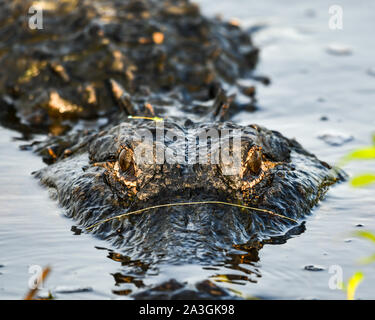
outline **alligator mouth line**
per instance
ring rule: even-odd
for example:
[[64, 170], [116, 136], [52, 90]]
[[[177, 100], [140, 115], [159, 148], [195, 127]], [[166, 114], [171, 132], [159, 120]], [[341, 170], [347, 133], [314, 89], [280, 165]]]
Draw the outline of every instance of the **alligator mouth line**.
[[299, 223], [296, 220], [291, 218], [274, 212], [270, 210], [258, 208], [237, 204], [227, 202], [217, 201], [199, 201], [195, 202], [190, 202], [170, 203], [157, 205], [148, 207], [119, 215], [102, 220], [86, 228], [86, 231], [90, 231], [97, 226], [102, 224], [116, 219], [120, 220], [128, 216], [139, 214], [149, 210], [166, 207], [181, 206], [193, 205], [212, 204], [226, 205], [228, 206], [237, 207], [243, 209], [252, 210], [271, 215], [272, 217], [277, 217], [291, 221], [297, 224]]

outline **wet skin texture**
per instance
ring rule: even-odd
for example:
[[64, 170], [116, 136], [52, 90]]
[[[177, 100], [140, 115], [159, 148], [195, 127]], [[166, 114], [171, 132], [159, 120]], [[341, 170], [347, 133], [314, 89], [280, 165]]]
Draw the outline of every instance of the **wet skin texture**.
[[[229, 122], [194, 123], [190, 121], [185, 126], [170, 120], [164, 123], [164, 131], [178, 128], [181, 135], [187, 139], [200, 132], [206, 132], [211, 129], [236, 129], [241, 131], [241, 171], [234, 175], [225, 175], [224, 163], [211, 164], [167, 163], [167, 156], [162, 164], [136, 164], [134, 151], [140, 142], [137, 136], [140, 129], [147, 129], [155, 133], [156, 122], [145, 120], [130, 120], [107, 130], [87, 135], [74, 134], [66, 136], [64, 145], [70, 145], [68, 153], [62, 152], [53, 164], [35, 173], [42, 183], [51, 188], [52, 193], [67, 210], [67, 214], [86, 227], [113, 216], [151, 206], [167, 203], [194, 201], [224, 201], [267, 209], [300, 221], [323, 196], [328, 186], [338, 181], [339, 177], [329, 166], [304, 150], [296, 141], [287, 139], [279, 133], [254, 125], [242, 127]], [[283, 234], [293, 226], [292, 222], [262, 213], [217, 205], [203, 205], [187, 207], [174, 207], [151, 210], [140, 215], [131, 216], [121, 221], [116, 220], [100, 225], [94, 229], [95, 233], [121, 247], [122, 252], [134, 258], [153, 263], [187, 263], [198, 262], [207, 264], [222, 260], [236, 245], [264, 240], [271, 236]], [[170, 152], [182, 150], [181, 144], [168, 139], [166, 134], [164, 142]], [[220, 142], [212, 138], [210, 146], [211, 154], [220, 149]], [[43, 150], [49, 146], [40, 146]]]
[[[199, 103], [196, 107], [194, 101], [206, 101], [215, 97], [220, 88], [231, 88], [236, 97], [232, 102], [232, 109], [254, 110], [254, 87], [236, 83], [241, 78], [250, 78], [258, 57], [258, 49], [252, 45], [250, 35], [235, 25], [215, 19], [209, 19], [201, 15], [197, 6], [187, 1], [136, 1], [132, 0], [72, 1], [60, 1], [43, 11], [43, 29], [32, 30], [28, 27], [27, 12], [33, 1], [17, 0], [13, 1], [0, 1], [0, 66], [0, 101], [3, 105], [0, 115], [3, 125], [10, 125], [9, 118], [20, 117], [18, 126], [13, 122], [13, 127], [33, 132], [47, 132], [58, 135], [68, 131], [78, 119], [92, 119], [99, 116], [109, 118], [112, 123], [117, 120], [119, 109], [128, 114], [159, 114], [163, 111], [157, 105], [171, 105], [185, 111], [185, 116], [199, 113]], [[134, 102], [133, 106], [129, 104], [129, 94]]]
[[[256, 107], [254, 79], [260, 78], [252, 73], [258, 58], [258, 50], [253, 45], [249, 34], [233, 23], [202, 17], [197, 6], [187, 1], [121, 1], [113, 0], [91, 1], [59, 1], [44, 11], [44, 29], [31, 31], [24, 18], [32, 1], [0, 1], [0, 108], [0, 123], [23, 133], [27, 140], [35, 133], [50, 133], [44, 141], [36, 141], [22, 148], [32, 149], [43, 157], [48, 166], [34, 174], [81, 227], [87, 227], [100, 221], [124, 213], [160, 204], [199, 201], [223, 201], [265, 209], [295, 219], [297, 223], [263, 213], [215, 204], [161, 208], [101, 224], [91, 231], [115, 245], [120, 253], [109, 252], [110, 258], [132, 268], [140, 268], [143, 272], [161, 263], [177, 264], [198, 263], [203, 265], [228, 264], [238, 270], [243, 263], [258, 260], [258, 251], [266, 242], [281, 243], [293, 235], [304, 231], [303, 219], [324, 195], [329, 186], [342, 179], [342, 175], [304, 149], [295, 141], [257, 125], [242, 127], [227, 121], [239, 111], [254, 111]], [[241, 156], [239, 173], [232, 175], [225, 175], [226, 166], [223, 162], [200, 164], [178, 163], [138, 164], [134, 156], [139, 129], [147, 129], [155, 133], [156, 121], [129, 119], [129, 115], [134, 116], [163, 117], [165, 130], [177, 129], [181, 138], [192, 141], [195, 133], [212, 130], [236, 129], [241, 132]], [[224, 298], [230, 296], [210, 282], [197, 283], [195, 291], [185, 291], [184, 285], [171, 281], [136, 295], [135, 298]], [[183, 145], [167, 138], [163, 142], [170, 152], [180, 152]], [[218, 138], [212, 138], [210, 153], [219, 152], [221, 147]], [[116, 284], [125, 281], [121, 275], [114, 275]], [[136, 287], [145, 286], [137, 280]]]

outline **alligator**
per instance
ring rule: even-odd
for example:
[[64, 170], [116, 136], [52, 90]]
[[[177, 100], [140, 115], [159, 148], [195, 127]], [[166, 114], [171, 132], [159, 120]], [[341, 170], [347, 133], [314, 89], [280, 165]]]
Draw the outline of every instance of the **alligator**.
[[[258, 60], [258, 50], [252, 43], [250, 35], [239, 28], [237, 24], [207, 18], [201, 15], [196, 5], [184, 0], [146, 0], [103, 0], [97, 1], [81, 0], [43, 1], [39, 5], [43, 10], [43, 29], [30, 29], [29, 23], [32, 16], [28, 15], [30, 8], [38, 8], [34, 1], [17, 0], [0, 2], [0, 67], [3, 71], [0, 75], [0, 95], [6, 119], [19, 117], [18, 126], [30, 132], [41, 132], [60, 135], [72, 128], [75, 122], [84, 119], [107, 118], [113, 125], [120, 110], [129, 114], [136, 112], [143, 114], [160, 113], [155, 104], [166, 106], [173, 104], [186, 117], [199, 114], [200, 105], [214, 98], [222, 87], [231, 90], [231, 113], [238, 109], [251, 111], [256, 108], [254, 99], [255, 89], [249, 80], [254, 77], [252, 71]], [[136, 103], [129, 105], [129, 94]], [[178, 99], [171, 100], [176, 95]]]
[[[155, 148], [159, 142], [156, 138], [159, 122], [145, 119], [129, 119], [120, 124], [98, 132], [79, 132], [57, 138], [38, 144], [37, 152], [42, 152], [58, 142], [66, 148], [55, 155], [57, 159], [54, 163], [34, 173], [66, 210], [66, 214], [82, 226], [121, 249], [121, 254], [150, 265], [164, 264], [195, 264], [210, 265], [223, 262], [239, 250], [259, 250], [264, 243], [268, 243], [292, 229], [299, 229], [305, 217], [324, 195], [329, 186], [340, 180], [342, 176], [325, 163], [303, 149], [299, 143], [283, 136], [279, 133], [256, 125], [240, 126], [230, 122], [191, 122], [180, 123], [176, 118], [163, 121], [162, 131], [164, 135], [161, 145], [165, 145], [165, 156], [162, 162], [157, 162]], [[186, 140], [197, 143], [195, 138], [204, 136], [214, 130], [221, 132], [233, 132], [240, 135], [240, 168], [237, 174], [226, 171], [228, 164], [219, 156], [216, 162], [210, 156], [207, 162], [191, 161], [184, 151], [181, 161], [169, 162], [169, 154], [176, 154], [185, 149]], [[144, 142], [139, 135], [144, 129], [152, 135], [150, 142], [152, 162], [137, 162], [136, 151]], [[212, 136], [209, 146], [209, 155], [218, 154], [223, 147], [222, 137]], [[245, 205], [254, 209], [227, 207], [228, 203]], [[151, 207], [151, 211], [138, 214], [130, 214]], [[180, 203], [185, 204], [199, 203], [199, 205], [167, 206]], [[111, 219], [120, 215], [122, 219]]]
[[[103, 220], [128, 212], [168, 203], [209, 202], [198, 207], [169, 207], [156, 208], [152, 213], [130, 216], [125, 219], [117, 219], [95, 226], [94, 232], [111, 241], [133, 257], [152, 262], [207, 262], [211, 258], [215, 260], [225, 253], [217, 248], [228, 249], [234, 244], [241, 244], [251, 240], [259, 240], [267, 236], [280, 234], [306, 215], [323, 196], [328, 187], [339, 180], [337, 173], [327, 164], [306, 151], [294, 140], [290, 140], [278, 133], [256, 125], [240, 126], [230, 122], [197, 122], [187, 121], [184, 125], [175, 120], [164, 120], [161, 127], [155, 120], [131, 119], [106, 130], [84, 134], [80, 132], [58, 138], [60, 143], [66, 147], [57, 158], [56, 162], [34, 173], [67, 210], [67, 215], [75, 219], [84, 227], [89, 227]], [[232, 141], [239, 135], [239, 170], [230, 171], [227, 167], [235, 165], [236, 157], [230, 163], [222, 156], [225, 138], [224, 134], [233, 132]], [[204, 146], [204, 138], [198, 143], [196, 137], [205, 137], [208, 133], [212, 135], [208, 148], [209, 157], [203, 161], [196, 161], [200, 154], [186, 154], [186, 142], [191, 141], [198, 150]], [[209, 201], [236, 203], [269, 210], [269, 212], [243, 212], [237, 208], [224, 208], [219, 204], [213, 207]], [[142, 157], [136, 156], [138, 150], [150, 151], [151, 161], [141, 161]], [[50, 144], [55, 144], [54, 138], [38, 146], [37, 151], [51, 150]], [[164, 156], [159, 162], [156, 150], [159, 145]], [[142, 135], [147, 131], [152, 135], [148, 144]], [[162, 138], [156, 141], [157, 130], [161, 132]], [[218, 137], [213, 134], [216, 130], [224, 136]], [[173, 153], [176, 157], [170, 162]], [[229, 148], [234, 149], [234, 142]]]
[[[203, 265], [217, 264], [242, 251], [257, 253], [264, 243], [283, 241], [291, 234], [303, 232], [305, 218], [324, 196], [329, 186], [344, 179], [344, 174], [307, 151], [295, 140], [256, 124], [240, 126], [229, 119], [238, 112], [253, 112], [257, 107], [254, 82], [260, 79], [253, 73], [258, 57], [258, 49], [253, 46], [250, 33], [242, 30], [235, 21], [225, 22], [218, 18], [208, 18], [201, 15], [196, 5], [184, 0], [130, 0], [72, 1], [44, 2], [44, 29], [38, 30], [18, 26], [32, 2], [16, 1], [2, 3], [1, 15], [8, 17], [0, 24], [0, 67], [5, 71], [0, 76], [1, 121], [4, 126], [10, 118], [14, 128], [24, 133], [26, 140], [34, 133], [49, 133], [45, 140], [36, 140], [22, 148], [34, 150], [49, 165], [33, 173], [81, 228], [111, 242], [124, 256], [147, 265], [197, 263]], [[183, 291], [184, 286], [172, 281], [133, 297], [172, 297], [163, 291]], [[188, 291], [188, 297], [212, 298], [211, 291], [218, 292], [222, 298], [228, 296], [210, 282], [197, 284], [197, 291]]]

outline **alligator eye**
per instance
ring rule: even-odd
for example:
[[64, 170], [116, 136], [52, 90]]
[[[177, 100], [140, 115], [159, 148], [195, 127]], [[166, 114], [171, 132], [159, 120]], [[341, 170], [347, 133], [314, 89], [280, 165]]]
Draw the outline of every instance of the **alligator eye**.
[[119, 164], [120, 167], [123, 172], [125, 172], [129, 170], [129, 168], [131, 168], [133, 164], [133, 152], [129, 149], [123, 149], [120, 153], [118, 160]]
[[249, 152], [248, 153], [245, 164], [244, 176], [246, 176], [248, 173], [252, 175], [258, 175], [261, 168], [262, 162], [262, 154], [261, 147], [256, 146], [256, 147], [251, 148]]

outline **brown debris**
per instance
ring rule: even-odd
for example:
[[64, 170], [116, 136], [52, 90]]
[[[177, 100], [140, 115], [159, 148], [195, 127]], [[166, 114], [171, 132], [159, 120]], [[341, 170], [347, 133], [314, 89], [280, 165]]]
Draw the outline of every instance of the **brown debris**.
[[54, 159], [58, 158], [57, 157], [54, 151], [50, 148], [47, 149], [50, 156]]
[[53, 71], [65, 82], [69, 82], [70, 80], [70, 78], [65, 69], [61, 64], [55, 63], [51, 63], [50, 66]]
[[97, 98], [94, 86], [90, 84], [88, 85], [86, 85], [84, 91], [85, 89], [86, 99], [87, 103], [89, 104], [96, 105], [97, 103]]
[[[38, 290], [38, 286], [37, 286], [34, 288], [29, 290], [29, 291], [26, 295], [24, 299], [25, 300], [34, 300], [34, 296], [35, 296]], [[40, 277], [39, 282], [38, 284], [43, 283], [50, 272], [51, 270], [51, 268], [47, 266], [47, 267], [44, 268]]]
[[48, 103], [48, 108], [51, 112], [52, 114], [56, 115], [60, 114], [73, 113], [82, 112], [83, 108], [79, 106], [64, 99], [60, 97], [59, 93], [57, 91], [53, 91], [51, 92], [50, 93], [50, 99]]
[[160, 32], [154, 32], [152, 36], [153, 40], [155, 44], [162, 44], [164, 40], [164, 34]]
[[124, 67], [123, 58], [123, 56], [121, 52], [122, 51], [116, 50], [112, 52], [112, 54], [114, 59], [112, 65], [113, 70], [115, 71], [119, 71], [119, 72], [123, 71]]
[[149, 103], [145, 103], [144, 105], [146, 113], [146, 114], [150, 115], [155, 116], [155, 114], [153, 106]]

